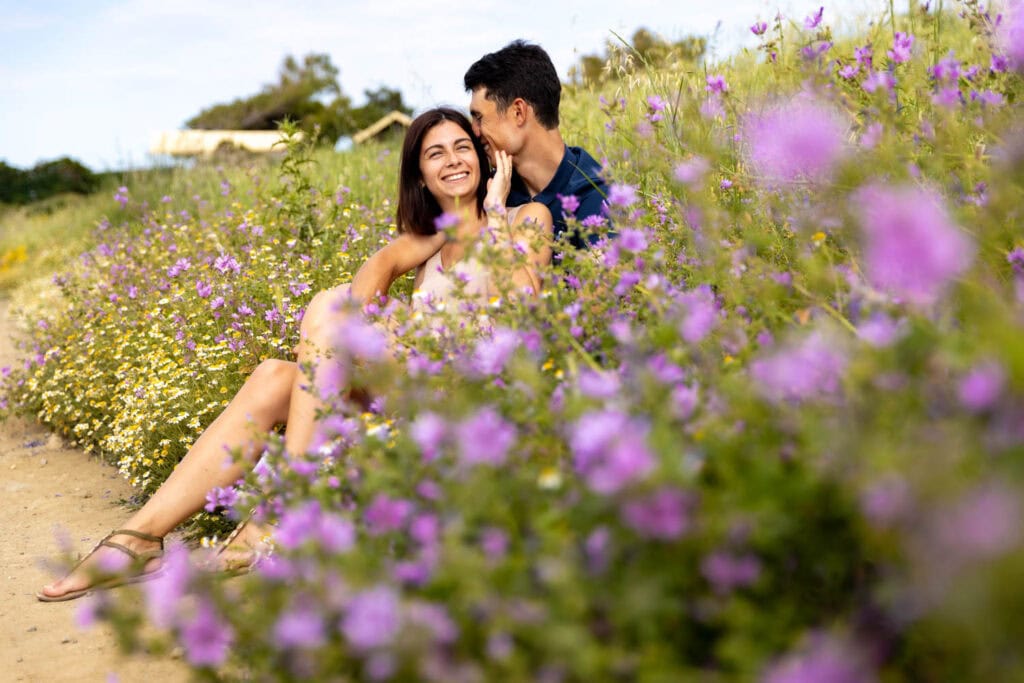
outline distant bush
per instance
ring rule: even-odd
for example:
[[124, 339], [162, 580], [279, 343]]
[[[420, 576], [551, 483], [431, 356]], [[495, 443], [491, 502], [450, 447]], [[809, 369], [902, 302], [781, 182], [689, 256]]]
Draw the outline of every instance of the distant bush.
[[67, 156], [52, 161], [40, 163], [28, 170], [21, 170], [0, 160], [0, 202], [11, 204], [25, 204], [46, 199], [61, 193], [89, 194], [99, 188], [100, 180], [90, 169]]

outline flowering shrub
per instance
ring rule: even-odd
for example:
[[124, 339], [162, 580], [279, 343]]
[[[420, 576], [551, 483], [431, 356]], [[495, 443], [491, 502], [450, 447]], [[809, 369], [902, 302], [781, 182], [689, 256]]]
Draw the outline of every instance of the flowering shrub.
[[[375, 302], [366, 312], [399, 332], [391, 352], [379, 327], [356, 317], [338, 331], [333, 359], [310, 371], [325, 404], [311, 454], [288, 454], [275, 439], [246, 483], [211, 498], [275, 525], [276, 551], [245, 578], [227, 581], [196, 570], [173, 549], [165, 576], [147, 585], [146, 617], [207, 677], [381, 680], [843, 680], [1014, 679], [1024, 674], [1017, 636], [1022, 624], [1024, 399], [1024, 240], [1020, 228], [1024, 141], [1015, 123], [1021, 87], [998, 20], [970, 4], [958, 31], [943, 33], [928, 10], [837, 47], [820, 11], [790, 30], [757, 22], [765, 60], [746, 55], [699, 79], [665, 69], [622, 84], [616, 93], [577, 93], [566, 104], [566, 129], [576, 124], [605, 160], [614, 237], [583, 253], [563, 247], [542, 296], [527, 299], [507, 290], [490, 302]], [[266, 354], [287, 354], [306, 295], [344, 277], [390, 232], [385, 204], [330, 209], [328, 187], [303, 217], [304, 241], [291, 221], [274, 222], [274, 198], [259, 198], [207, 220], [145, 214], [109, 235], [62, 284], [65, 306], [38, 320], [33, 357], [6, 380], [12, 402], [118, 459], [137, 482], [153, 487], [250, 366]], [[139, 643], [137, 607], [106, 594], [85, 609], [113, 620], [130, 643]], [[374, 399], [356, 404], [342, 390], [354, 383]], [[604, 234], [601, 219], [577, 227]]]

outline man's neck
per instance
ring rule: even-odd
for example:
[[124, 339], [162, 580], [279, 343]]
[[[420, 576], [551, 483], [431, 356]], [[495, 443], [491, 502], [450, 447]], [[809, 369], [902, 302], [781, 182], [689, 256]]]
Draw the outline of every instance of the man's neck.
[[565, 144], [558, 129], [547, 130], [540, 128], [538, 132], [515, 157], [515, 170], [523, 181], [530, 195], [535, 196], [547, 187], [553, 178], [564, 156], [565, 150]]

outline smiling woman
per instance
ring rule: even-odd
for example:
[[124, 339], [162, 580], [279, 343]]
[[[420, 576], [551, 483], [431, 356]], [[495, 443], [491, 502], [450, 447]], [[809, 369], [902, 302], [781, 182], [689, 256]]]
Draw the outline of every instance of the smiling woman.
[[[305, 453], [313, 444], [316, 416], [323, 406], [319, 390], [311, 391], [303, 367], [316, 367], [316, 386], [333, 365], [327, 360], [339, 330], [361, 330], [365, 337], [386, 337], [351, 313], [339, 311], [339, 300], [365, 303], [388, 291], [395, 279], [416, 268], [418, 284], [437, 301], [451, 292], [452, 270], [457, 278], [469, 268], [477, 283], [474, 293], [484, 298], [489, 292], [490, 273], [473, 258], [490, 222], [484, 205], [502, 208], [509, 189], [511, 166], [505, 153], [498, 151], [497, 175], [485, 184], [486, 157], [465, 116], [452, 109], [438, 108], [426, 112], [415, 119], [402, 146], [397, 223], [402, 234], [370, 257], [357, 272], [352, 283], [321, 292], [312, 299], [303, 317], [296, 362], [273, 359], [261, 363], [222, 413], [198, 439], [167, 480], [129, 521], [106, 536], [66, 577], [44, 587], [37, 599], [48, 602], [71, 600], [99, 589], [152, 578], [163, 570], [163, 536], [205, 505], [208, 491], [234, 483], [242, 473], [245, 461], [224, 466], [224, 451], [241, 450], [250, 464], [263, 445], [252, 438], [253, 428], [263, 436], [277, 424], [288, 423], [284, 445], [290, 454]], [[533, 249], [531, 238], [515, 239], [522, 232], [532, 236], [539, 232], [551, 236], [551, 213], [541, 204], [527, 204], [508, 214], [511, 238], [504, 246], [525, 253], [525, 265], [511, 273], [512, 284], [536, 293], [540, 284], [537, 269], [550, 260], [550, 248]], [[252, 524], [242, 539], [254, 542], [242, 554], [250, 564], [256, 557], [255, 543], [265, 535]], [[224, 555], [220, 562], [237, 569], [238, 558]], [[455, 228], [447, 233], [440, 231], [439, 223]]]

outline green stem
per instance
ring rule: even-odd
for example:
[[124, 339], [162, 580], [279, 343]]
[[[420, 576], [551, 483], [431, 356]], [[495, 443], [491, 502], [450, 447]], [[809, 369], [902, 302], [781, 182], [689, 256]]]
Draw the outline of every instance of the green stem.
[[[857, 334], [856, 327], [837, 310], [825, 302], [819, 302], [816, 304], [820, 306], [850, 332], [855, 335]], [[813, 301], [815, 298], [808, 290], [798, 283], [793, 284], [794, 289]]]

